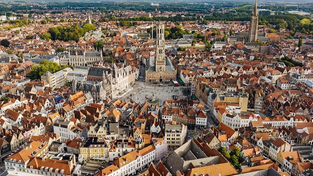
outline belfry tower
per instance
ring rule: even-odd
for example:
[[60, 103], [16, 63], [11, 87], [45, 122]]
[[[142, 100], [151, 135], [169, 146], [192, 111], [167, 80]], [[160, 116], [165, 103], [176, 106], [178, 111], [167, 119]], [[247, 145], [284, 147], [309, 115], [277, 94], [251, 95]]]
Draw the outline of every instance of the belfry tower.
[[254, 12], [253, 10], [250, 23], [249, 38], [249, 42], [256, 41], [257, 41], [258, 37], [258, 16], [257, 5], [257, 1], [255, 1]]
[[156, 25], [156, 49], [155, 64], [155, 68], [156, 72], [164, 72], [165, 70], [166, 63], [165, 56], [165, 47], [164, 30], [164, 24], [162, 22], [158, 22]]

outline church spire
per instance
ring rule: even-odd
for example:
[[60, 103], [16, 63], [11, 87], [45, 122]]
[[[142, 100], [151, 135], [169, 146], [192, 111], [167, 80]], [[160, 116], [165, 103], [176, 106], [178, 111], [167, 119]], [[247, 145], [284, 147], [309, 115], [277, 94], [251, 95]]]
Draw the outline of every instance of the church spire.
[[88, 14], [88, 23], [91, 24], [92, 24], [91, 17], [90, 19], [90, 14]]
[[257, 0], [255, 0], [255, 4], [254, 9], [252, 13], [250, 24], [249, 35], [249, 42], [256, 41], [257, 41], [258, 33], [258, 17], [257, 4]]
[[255, 0], [254, 13], [255, 16], [258, 16], [257, 5], [257, 0]]

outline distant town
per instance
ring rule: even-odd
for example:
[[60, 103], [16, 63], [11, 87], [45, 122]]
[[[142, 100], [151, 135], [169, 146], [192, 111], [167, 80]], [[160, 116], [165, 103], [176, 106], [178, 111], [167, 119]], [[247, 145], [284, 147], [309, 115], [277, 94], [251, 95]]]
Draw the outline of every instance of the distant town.
[[121, 1], [95, 2], [0, 2], [0, 176], [155, 176], [309, 176], [313, 174], [313, 2], [224, 1], [218, 2], [125, 2]]

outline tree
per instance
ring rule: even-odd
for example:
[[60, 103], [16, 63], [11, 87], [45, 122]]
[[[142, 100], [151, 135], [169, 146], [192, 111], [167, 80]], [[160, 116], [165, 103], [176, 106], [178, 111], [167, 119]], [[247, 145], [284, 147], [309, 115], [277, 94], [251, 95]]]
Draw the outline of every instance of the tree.
[[103, 41], [101, 40], [99, 40], [94, 43], [94, 48], [98, 51], [102, 49], [104, 45]]
[[108, 32], [108, 30], [109, 29], [106, 28], [102, 29], [102, 33], [105, 34], [109, 33]]
[[241, 169], [241, 166], [238, 160], [238, 157], [236, 155], [232, 155], [230, 161], [233, 166], [237, 169]]
[[64, 84], [66, 85], [65, 86], [71, 87], [72, 83], [73, 82], [68, 82]]
[[228, 36], [226, 34], [222, 39], [222, 41], [227, 41], [228, 40]]
[[261, 41], [257, 41], [260, 46], [264, 45], [265, 44]]
[[298, 41], [298, 47], [300, 48], [303, 44], [302, 37], [300, 37]]
[[26, 36], [26, 38], [27, 40], [32, 39], [33, 39], [33, 36], [30, 35]]
[[[238, 157], [242, 157], [241, 156], [240, 148], [238, 146], [234, 146], [236, 147], [230, 152], [230, 155], [234, 155]], [[255, 91], [254, 94], [256, 93]]]
[[46, 32], [44, 33], [43, 33], [41, 37], [43, 38], [41, 39], [47, 40], [51, 39], [51, 34]]
[[72, 67], [68, 65], [60, 65], [54, 62], [45, 61], [41, 61], [39, 65], [34, 65], [28, 75], [28, 79], [29, 78], [32, 80], [36, 79], [40, 79], [42, 75], [46, 73], [48, 71], [52, 73], [54, 73], [67, 67]]
[[229, 35], [232, 36], [234, 35], [232, 30], [230, 30]]
[[56, 51], [57, 53], [64, 52], [66, 49], [62, 47], [58, 47]]
[[236, 146], [230, 153], [227, 151], [225, 147], [222, 147], [217, 150], [237, 169], [241, 169], [241, 168], [240, 162], [242, 162], [241, 151], [240, 153], [240, 148]]
[[207, 42], [205, 46], [205, 49], [208, 51], [210, 51], [212, 47], [211, 43], [209, 42]]
[[294, 22], [288, 21], [287, 24], [287, 26], [288, 24], [287, 29], [292, 30], [296, 29], [295, 28], [294, 24], [292, 23]]
[[13, 54], [13, 50], [7, 50], [7, 52], [6, 50], [7, 54]]
[[311, 23], [310, 19], [305, 18], [301, 20], [300, 23], [302, 25], [309, 25]]
[[51, 39], [53, 40], [57, 40], [57, 38], [60, 34], [59, 29], [57, 27], [53, 27], [48, 30], [48, 31], [51, 35]]
[[272, 29], [271, 30], [270, 28], [269, 33], [276, 33], [276, 30]]
[[4, 40], [0, 40], [2, 41], [0, 42], [2, 46], [7, 47], [9, 47], [10, 43], [7, 39], [2, 39]]
[[229, 153], [226, 149], [225, 147], [221, 147], [219, 150], [219, 151], [227, 160], [231, 160], [229, 159], [231, 158]]
[[168, 38], [168, 37], [170, 33], [169, 31], [165, 30], [164, 33], [164, 37], [167, 38]]
[[109, 36], [111, 37], [116, 36], [116, 32], [112, 32], [114, 33], [110, 33]]
[[277, 25], [277, 29], [282, 28], [284, 29], [287, 28], [288, 25], [286, 21], [282, 19], [277, 20], [278, 24]]
[[95, 26], [91, 24], [85, 24], [83, 27], [79, 27], [76, 23], [75, 25], [63, 27], [64, 26], [59, 26], [50, 28], [47, 32], [51, 34], [51, 39], [53, 40], [57, 40], [68, 41], [73, 40], [77, 42], [78, 41], [80, 37], [84, 36], [85, 33], [95, 29]]
[[84, 25], [83, 28], [85, 32], [87, 32], [95, 30], [95, 26], [92, 24], [87, 23], [87, 24]]
[[111, 63], [115, 63], [115, 61], [113, 57], [112, 56], [108, 56], [110, 57], [106, 60], [106, 62]]
[[187, 48], [179, 47], [178, 46], [177, 51], [185, 51], [186, 49]]
[[2, 101], [6, 103], [8, 102], [10, 98], [5, 96], [2, 96], [0, 99], [0, 101]]

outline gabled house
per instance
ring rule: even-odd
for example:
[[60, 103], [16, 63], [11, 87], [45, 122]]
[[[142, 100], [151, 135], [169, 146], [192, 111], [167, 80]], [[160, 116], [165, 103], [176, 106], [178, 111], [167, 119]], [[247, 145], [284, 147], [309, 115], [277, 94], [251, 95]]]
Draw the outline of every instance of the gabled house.
[[207, 122], [207, 117], [204, 111], [203, 110], [199, 110], [197, 113], [196, 118], [196, 124], [194, 125], [198, 126], [205, 127], [208, 125]]
[[9, 109], [5, 111], [5, 118], [10, 122], [8, 123], [15, 124], [20, 124], [23, 117], [21, 114], [13, 110]]
[[297, 163], [301, 162], [301, 159], [298, 151], [295, 151], [291, 152], [280, 152], [277, 156], [277, 161], [279, 164], [279, 165], [284, 172], [286, 172], [291, 175], [293, 169]]
[[288, 152], [292, 151], [292, 146], [288, 143], [282, 139], [280, 138], [279, 138], [275, 140], [270, 143], [269, 153], [269, 157], [274, 160], [277, 161], [277, 157], [280, 152]]
[[0, 156], [1, 158], [6, 156], [10, 154], [11, 153], [11, 149], [10, 145], [5, 139], [1, 138], [0, 139]]

